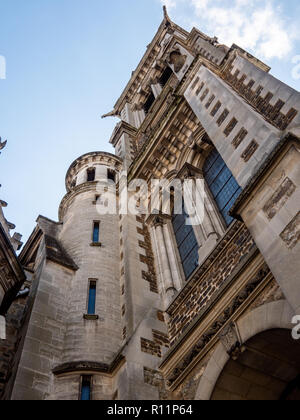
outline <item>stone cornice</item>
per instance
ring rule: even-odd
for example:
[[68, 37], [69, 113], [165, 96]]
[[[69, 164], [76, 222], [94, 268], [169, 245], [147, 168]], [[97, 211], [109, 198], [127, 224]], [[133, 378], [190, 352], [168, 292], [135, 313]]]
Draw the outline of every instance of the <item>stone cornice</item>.
[[56, 367], [52, 370], [53, 374], [58, 376], [59, 375], [74, 373], [81, 372], [87, 372], [103, 374], [109, 375], [113, 375], [117, 370], [121, 368], [126, 361], [124, 355], [118, 355], [111, 364], [108, 364], [90, 361], [82, 361], [65, 363]]
[[203, 178], [203, 171], [200, 169], [186, 162], [178, 173], [177, 176], [179, 179], [184, 180], [182, 179], [199, 178]]
[[119, 140], [121, 136], [125, 133], [132, 137], [135, 137], [137, 133], [137, 129], [129, 124], [123, 121], [119, 123], [118, 123], [116, 127], [110, 140], [110, 143], [115, 147]]
[[95, 152], [91, 152], [83, 155], [76, 159], [70, 166], [67, 172], [65, 182], [67, 191], [70, 191], [72, 181], [74, 177], [79, 172], [81, 168], [88, 164], [90, 165], [97, 164], [103, 164], [109, 166], [113, 166], [118, 172], [122, 166], [122, 159], [108, 152], [97, 151]]

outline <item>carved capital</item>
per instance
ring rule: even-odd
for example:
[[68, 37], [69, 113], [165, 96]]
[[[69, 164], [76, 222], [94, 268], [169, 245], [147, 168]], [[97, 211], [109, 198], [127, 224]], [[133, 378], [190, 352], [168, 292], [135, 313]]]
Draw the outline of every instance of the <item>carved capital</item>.
[[225, 348], [228, 354], [233, 360], [237, 360], [239, 357], [242, 352], [243, 354], [244, 348], [241, 344], [237, 328], [234, 323], [230, 323], [219, 335], [219, 338], [221, 342]]
[[168, 223], [168, 221], [172, 219], [173, 218], [169, 215], [157, 212], [157, 214], [152, 214], [147, 217], [146, 221], [145, 221], [148, 226], [155, 227], [162, 226]]
[[178, 173], [178, 178], [182, 180], [187, 179], [203, 178], [203, 171], [198, 168], [188, 163], [185, 163]]

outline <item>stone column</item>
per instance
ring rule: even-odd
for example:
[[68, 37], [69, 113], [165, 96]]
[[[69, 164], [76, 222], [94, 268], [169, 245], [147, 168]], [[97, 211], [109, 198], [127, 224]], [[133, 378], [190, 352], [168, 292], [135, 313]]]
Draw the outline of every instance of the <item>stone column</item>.
[[[206, 239], [206, 235], [204, 230], [203, 229], [203, 221], [198, 213], [194, 215], [189, 214], [194, 220], [194, 221], [193, 225], [196, 237], [198, 241], [199, 246], [200, 250], [202, 246]], [[187, 183], [184, 190], [187, 195], [189, 199], [190, 205], [191, 207], [196, 208], [196, 204], [195, 200], [193, 196], [193, 191], [189, 184]], [[186, 174], [184, 181], [191, 181], [195, 182], [195, 178], [190, 174], [188, 175]], [[186, 199], [185, 201], [185, 209], [187, 213], [189, 213], [187, 210], [186, 203], [187, 205]], [[186, 198], [185, 196], [182, 198]]]
[[152, 230], [154, 238], [156, 244], [157, 254], [157, 264], [160, 271], [161, 281], [163, 289], [165, 294], [167, 306], [171, 301], [174, 295], [177, 291], [176, 284], [178, 284], [178, 280], [175, 274], [174, 278], [174, 262], [173, 257], [171, 251], [171, 241], [168, 235], [167, 230], [168, 227], [164, 218], [159, 216], [151, 217]]
[[127, 103], [126, 103], [124, 108], [121, 114], [121, 116], [122, 120], [129, 124], [133, 126], [135, 125], [134, 116], [131, 108], [131, 104]]
[[165, 238], [167, 251], [171, 268], [171, 272], [174, 284], [175, 287], [177, 291], [181, 290], [182, 286], [182, 281], [180, 273], [178, 267], [177, 257], [175, 253], [174, 246], [172, 240], [170, 231], [170, 227], [168, 223], [167, 223], [163, 225], [164, 236]]
[[134, 116], [135, 124], [136, 128], [139, 128], [142, 124], [145, 118], [145, 113], [144, 109], [139, 106], [135, 106], [134, 109]]
[[205, 183], [203, 176], [202, 171], [187, 163], [186, 162], [181, 171], [181, 177], [188, 182], [189, 180], [195, 183], [192, 189], [188, 184], [187, 188], [188, 196], [193, 207], [196, 208], [196, 203], [193, 191], [196, 187], [196, 191], [200, 196], [204, 207], [202, 212], [196, 212], [194, 229], [199, 245], [199, 264], [201, 264], [215, 246], [223, 232], [221, 225], [216, 223], [217, 216], [214, 214], [214, 207], [206, 186], [204, 183], [204, 197], [203, 194], [203, 190], [197, 185], [196, 180], [203, 180]]

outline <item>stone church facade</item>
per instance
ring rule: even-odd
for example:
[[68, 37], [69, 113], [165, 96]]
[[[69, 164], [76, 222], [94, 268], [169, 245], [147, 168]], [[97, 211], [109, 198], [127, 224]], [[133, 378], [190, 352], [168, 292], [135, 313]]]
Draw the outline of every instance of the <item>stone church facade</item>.
[[[189, 33], [171, 21], [165, 9], [164, 19], [150, 45], [112, 111], [107, 115], [121, 118], [109, 140], [115, 149], [115, 155], [103, 152], [87, 153], [73, 162], [66, 175], [66, 194], [60, 205], [58, 222], [39, 216], [33, 233], [17, 258], [13, 248], [20, 238], [10, 238], [6, 222], [1, 215], [1, 287], [7, 323], [7, 340], [0, 342], [0, 390], [2, 399], [23, 400], [133, 400], [300, 399], [300, 342], [292, 338], [293, 319], [300, 311], [300, 94], [269, 74], [270, 67], [235, 45], [230, 48], [194, 29]], [[151, 180], [204, 180], [206, 196], [203, 219], [193, 226], [186, 226], [187, 215], [127, 213], [99, 214], [98, 205], [103, 198], [98, 185], [105, 180], [115, 181], [118, 200], [129, 183], [139, 178], [150, 184]]]

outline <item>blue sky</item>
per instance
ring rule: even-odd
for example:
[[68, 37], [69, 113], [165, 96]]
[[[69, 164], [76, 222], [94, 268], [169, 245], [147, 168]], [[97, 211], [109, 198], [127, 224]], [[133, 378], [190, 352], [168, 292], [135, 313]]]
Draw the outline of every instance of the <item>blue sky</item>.
[[[162, 0], [0, 0], [0, 55], [5, 57], [7, 65], [6, 80], [0, 80], [0, 135], [9, 142], [0, 157], [0, 198], [10, 204], [5, 211], [6, 218], [17, 225], [17, 229], [26, 239], [34, 227], [36, 218], [40, 214], [56, 220], [59, 203], [65, 193], [64, 181], [65, 173], [74, 159], [87, 152], [96, 150], [113, 151], [108, 142], [117, 120], [113, 119], [100, 120], [100, 116], [111, 110], [154, 35], [162, 19]], [[300, 60], [300, 46], [298, 28], [300, 5], [298, 0], [232, 0], [165, 0], [169, 8], [169, 13], [173, 20], [187, 29], [195, 26], [211, 35], [217, 35], [222, 42], [234, 42], [256, 54], [270, 65], [274, 75], [300, 91], [300, 83], [295, 66]]]

